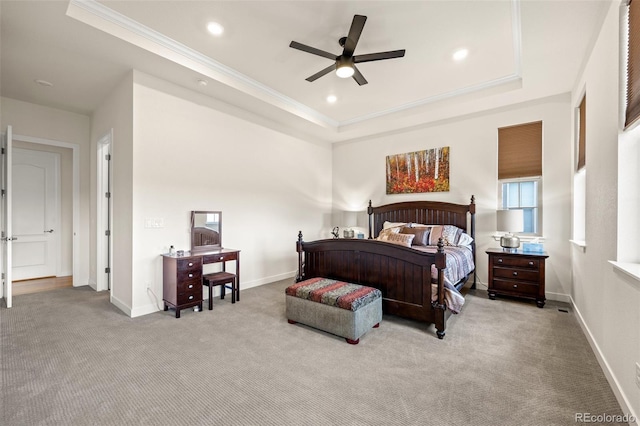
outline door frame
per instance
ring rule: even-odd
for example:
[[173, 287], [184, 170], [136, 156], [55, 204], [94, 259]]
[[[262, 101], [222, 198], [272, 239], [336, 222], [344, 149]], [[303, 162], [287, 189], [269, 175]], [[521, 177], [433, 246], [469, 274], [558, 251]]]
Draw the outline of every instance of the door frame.
[[79, 201], [80, 197], [79, 166], [79, 155], [80, 145], [72, 143], [42, 138], [13, 134], [13, 141], [17, 141], [67, 148], [72, 150], [72, 201], [73, 223], [72, 228], [73, 232], [72, 239], [72, 253], [73, 286], [80, 286], [80, 258], [79, 235], [79, 224], [80, 212]]
[[[113, 237], [112, 232], [109, 236], [110, 242], [106, 251], [102, 243], [106, 230], [112, 231], [113, 206], [111, 202], [104, 197], [105, 186], [109, 192], [112, 192], [112, 182], [111, 171], [109, 167], [108, 162], [104, 157], [105, 153], [111, 156], [113, 145], [113, 128], [96, 142], [96, 252], [96, 291], [112, 290], [111, 279], [113, 270], [106, 274], [105, 268], [112, 268]], [[108, 222], [107, 228], [103, 225]], [[105, 171], [107, 176], [105, 181]], [[105, 219], [105, 210], [107, 211]]]

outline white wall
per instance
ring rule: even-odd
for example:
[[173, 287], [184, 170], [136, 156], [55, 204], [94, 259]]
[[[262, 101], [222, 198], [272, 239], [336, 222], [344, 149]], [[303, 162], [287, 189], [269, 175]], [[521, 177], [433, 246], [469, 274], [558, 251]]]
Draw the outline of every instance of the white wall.
[[[178, 250], [190, 248], [190, 211], [195, 210], [222, 210], [222, 246], [241, 249], [241, 288], [246, 288], [293, 276], [297, 266], [295, 243], [300, 229], [310, 241], [326, 231], [325, 219], [331, 209], [331, 146], [314, 144], [286, 135], [220, 111], [221, 105], [204, 96], [135, 71], [134, 78], [133, 215], [131, 224], [133, 236], [133, 317], [162, 308], [162, 262], [160, 254], [167, 252], [171, 244]], [[144, 228], [145, 218], [163, 218], [164, 228]]]
[[[546, 298], [567, 301], [571, 290], [570, 274], [567, 266], [569, 261], [571, 156], [570, 99], [568, 94], [512, 107], [447, 121], [411, 130], [355, 142], [335, 144], [333, 155], [333, 201], [338, 210], [357, 205], [358, 209], [364, 209], [370, 198], [374, 205], [413, 200], [432, 200], [459, 203], [468, 203], [472, 194], [476, 199], [476, 213], [477, 273], [481, 283], [480, 288], [487, 289], [487, 257], [484, 251], [499, 244], [491, 237], [496, 231], [495, 211], [498, 206], [497, 161], [497, 128], [506, 126], [543, 120], [543, 234], [546, 240], [544, 246], [550, 256], [546, 264]], [[423, 150], [444, 146], [450, 146], [450, 192], [395, 195], [386, 195], [385, 178], [385, 159], [387, 155]]]
[[[74, 282], [74, 286], [87, 285], [89, 281], [89, 187], [90, 168], [89, 163], [89, 146], [90, 120], [88, 116], [2, 97], [0, 101], [1, 117], [1, 126], [4, 131], [7, 125], [12, 125], [14, 135], [21, 135], [31, 138], [44, 139], [78, 145], [80, 182], [79, 203], [78, 245], [80, 262], [78, 279]], [[61, 164], [61, 176], [63, 180], [63, 185], [68, 185], [72, 175], [72, 161], [68, 161], [70, 149], [43, 147], [36, 144], [26, 144], [18, 143], [23, 147], [52, 150], [66, 155]], [[64, 248], [62, 252], [63, 266], [61, 272], [65, 274], [71, 274], [72, 259], [70, 234], [73, 230], [69, 229], [63, 240]], [[65, 231], [72, 226], [72, 212], [69, 206], [70, 188], [63, 187], [63, 197], [62, 224]]]
[[[635, 383], [635, 363], [640, 363], [640, 282], [615, 271], [608, 262], [619, 257], [626, 260], [626, 253], [616, 253], [616, 244], [618, 208], [618, 195], [619, 115], [619, 104], [621, 97], [620, 65], [623, 61], [620, 56], [620, 10], [617, 2], [612, 2], [601, 32], [574, 92], [572, 104], [577, 105], [581, 91], [586, 88], [587, 101], [586, 134], [586, 251], [576, 247], [572, 248], [573, 302], [583, 326], [619, 400], [634, 412], [637, 419], [640, 414], [640, 390]], [[631, 213], [637, 219], [637, 210]], [[640, 140], [635, 140], [636, 150]], [[637, 153], [634, 157], [638, 168]]]

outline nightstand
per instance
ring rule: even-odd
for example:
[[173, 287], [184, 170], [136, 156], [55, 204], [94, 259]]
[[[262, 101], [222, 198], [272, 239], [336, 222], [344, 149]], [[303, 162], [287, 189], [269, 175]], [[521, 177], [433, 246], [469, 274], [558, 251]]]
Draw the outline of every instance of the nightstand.
[[485, 252], [489, 255], [488, 280], [488, 293], [490, 299], [495, 299], [495, 295], [505, 295], [535, 300], [539, 308], [543, 307], [545, 303], [545, 261], [549, 256], [545, 253], [533, 253], [520, 250], [510, 252], [499, 249], [490, 249]]

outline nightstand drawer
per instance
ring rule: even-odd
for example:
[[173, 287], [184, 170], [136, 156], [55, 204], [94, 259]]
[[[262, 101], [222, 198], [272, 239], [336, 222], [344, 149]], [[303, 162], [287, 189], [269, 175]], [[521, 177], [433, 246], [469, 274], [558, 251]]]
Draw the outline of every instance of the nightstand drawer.
[[493, 255], [492, 257], [494, 266], [504, 266], [508, 267], [513, 266], [513, 267], [533, 269], [538, 270], [539, 268], [539, 260], [520, 257], [508, 256], [499, 256]]
[[508, 268], [501, 268], [493, 267], [493, 273], [494, 277], [499, 278], [504, 278], [514, 280], [518, 280], [538, 282], [540, 276], [539, 271], [535, 270], [531, 270]]
[[496, 279], [493, 283], [492, 289], [496, 291], [511, 293], [522, 295], [527, 295], [532, 297], [536, 297], [539, 292], [539, 285], [531, 283], [526, 283], [517, 281], [513, 281], [501, 280]]

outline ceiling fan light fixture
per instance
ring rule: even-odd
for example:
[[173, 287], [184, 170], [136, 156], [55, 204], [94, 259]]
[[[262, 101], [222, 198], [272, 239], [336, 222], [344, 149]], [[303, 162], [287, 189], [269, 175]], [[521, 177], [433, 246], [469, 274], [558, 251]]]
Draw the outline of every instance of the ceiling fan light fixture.
[[339, 58], [336, 64], [336, 75], [341, 78], [347, 78], [352, 77], [355, 71], [350, 61], [344, 58]]

